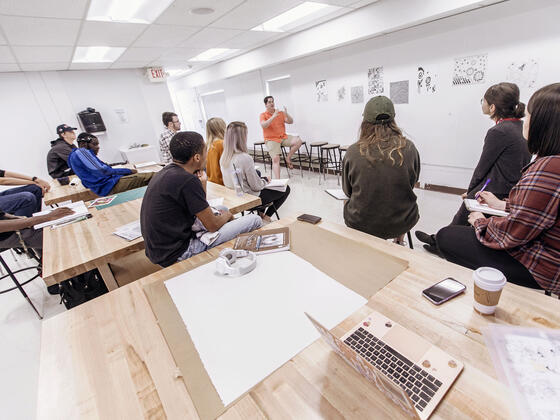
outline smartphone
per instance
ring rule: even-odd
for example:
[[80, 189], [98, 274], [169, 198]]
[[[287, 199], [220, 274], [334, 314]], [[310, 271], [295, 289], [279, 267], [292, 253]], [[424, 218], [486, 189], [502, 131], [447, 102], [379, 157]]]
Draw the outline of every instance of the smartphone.
[[321, 217], [316, 216], [307, 214], [303, 214], [299, 216], [298, 215], [297, 220], [313, 224], [316, 224], [320, 222], [321, 221]]
[[424, 290], [421, 294], [434, 304], [439, 305], [445, 302], [462, 293], [467, 289], [465, 285], [450, 277], [443, 280]]

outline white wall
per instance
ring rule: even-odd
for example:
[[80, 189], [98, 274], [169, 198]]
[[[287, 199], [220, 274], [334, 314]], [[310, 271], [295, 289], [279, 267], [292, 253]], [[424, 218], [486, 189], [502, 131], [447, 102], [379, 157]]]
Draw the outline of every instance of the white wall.
[[[107, 133], [99, 136], [101, 146], [100, 159], [110, 162], [123, 160], [118, 149], [134, 142], [156, 145], [159, 134], [162, 130], [161, 113], [165, 111], [173, 111], [173, 104], [166, 84], [153, 84], [146, 80], [141, 70], [96, 70], [94, 71], [72, 71], [0, 73], [0, 119], [2, 150], [0, 167], [30, 175], [36, 175], [49, 179], [46, 167], [46, 155], [50, 147], [50, 141], [57, 137], [55, 130], [56, 126], [63, 123], [79, 127], [76, 114], [88, 107], [92, 107], [101, 113], [107, 129]], [[128, 118], [128, 123], [121, 122], [114, 109], [124, 109]]]
[[[190, 91], [199, 93], [219, 89], [225, 89], [226, 106], [230, 119], [241, 119], [249, 123], [249, 143], [261, 138], [262, 133], [258, 124], [258, 115], [264, 108], [262, 102], [265, 92], [263, 81], [290, 73], [293, 108], [289, 110], [296, 121], [298, 133], [307, 141], [323, 140], [343, 144], [355, 142], [364, 104], [351, 104], [349, 91], [351, 86], [363, 85], [367, 100], [367, 69], [376, 66], [384, 66], [386, 95], [391, 81], [410, 80], [410, 104], [396, 105], [397, 121], [418, 147], [423, 164], [421, 182], [460, 187], [466, 187], [480, 154], [485, 133], [494, 124], [480, 111], [480, 99], [491, 84], [506, 81], [507, 66], [513, 61], [535, 59], [539, 64], [539, 73], [535, 88], [521, 86], [522, 101], [526, 102], [537, 87], [558, 81], [560, 66], [557, 50], [560, 43], [560, 26], [556, 23], [560, 12], [559, 1], [537, 0], [529, 2], [513, 0], [507, 2], [325, 52], [198, 87]], [[452, 86], [453, 58], [488, 52], [488, 65], [486, 82], [480, 85]], [[439, 74], [438, 93], [430, 96], [419, 96], [416, 90], [417, 66], [422, 66]], [[314, 81], [327, 79], [329, 94], [329, 102], [316, 102]], [[338, 102], [336, 92], [342, 86], [346, 87], [347, 95], [344, 101]], [[188, 86], [187, 80], [179, 80], [169, 85], [172, 90]]]

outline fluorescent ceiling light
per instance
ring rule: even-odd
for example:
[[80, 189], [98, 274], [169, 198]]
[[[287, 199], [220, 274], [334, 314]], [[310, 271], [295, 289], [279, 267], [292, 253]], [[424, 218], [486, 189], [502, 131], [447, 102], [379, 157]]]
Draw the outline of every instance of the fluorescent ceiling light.
[[113, 62], [121, 56], [126, 49], [125, 47], [90, 46], [92, 47], [76, 47], [76, 48], [72, 62], [75, 63], [96, 63]]
[[86, 19], [92, 21], [123, 22], [149, 24], [156, 20], [163, 11], [169, 7], [173, 0], [159, 0], [155, 1], [151, 0], [91, 0], [91, 2]]
[[189, 59], [188, 61], [214, 61], [219, 59], [234, 52], [238, 51], [238, 49], [218, 48], [211, 48], [201, 53], [194, 57]]
[[256, 31], [284, 32], [323, 16], [339, 9], [339, 7], [326, 4], [313, 2], [305, 2], [265, 22], [251, 29], [251, 30]]

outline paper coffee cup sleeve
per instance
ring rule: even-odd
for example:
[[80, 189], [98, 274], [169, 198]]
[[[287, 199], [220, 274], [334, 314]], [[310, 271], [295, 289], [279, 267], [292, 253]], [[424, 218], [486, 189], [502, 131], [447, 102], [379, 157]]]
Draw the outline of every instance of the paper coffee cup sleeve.
[[496, 291], [487, 291], [479, 287], [475, 283], [474, 288], [474, 297], [477, 302], [482, 305], [489, 306], [496, 306], [498, 303], [503, 289]]

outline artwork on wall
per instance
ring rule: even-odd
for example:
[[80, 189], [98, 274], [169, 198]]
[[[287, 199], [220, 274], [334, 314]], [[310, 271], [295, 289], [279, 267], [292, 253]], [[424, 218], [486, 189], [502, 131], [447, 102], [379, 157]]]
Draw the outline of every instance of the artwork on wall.
[[487, 54], [479, 54], [481, 55], [476, 55], [465, 57], [456, 58], [453, 73], [452, 85], [459, 85], [480, 84], [485, 82], [488, 56]]
[[351, 102], [354, 103], [363, 103], [364, 101], [364, 91], [363, 86], [353, 86], [355, 87], [351, 87]]
[[316, 96], [317, 102], [326, 102], [328, 101], [327, 82], [326, 80], [315, 81], [316, 91]]
[[343, 101], [345, 98], [346, 94], [346, 90], [344, 86], [340, 87], [337, 92], [338, 101]]
[[390, 97], [391, 101], [395, 104], [409, 104], [409, 80], [404, 81], [390, 82]]
[[539, 71], [539, 66], [536, 60], [530, 58], [530, 60], [519, 62], [512, 62], [508, 65], [507, 69], [506, 80], [510, 82], [515, 83], [521, 87], [533, 88], [536, 83]]
[[432, 94], [436, 93], [437, 89], [438, 81], [438, 75], [432, 71], [428, 71], [425, 67], [418, 66], [417, 75], [417, 86], [418, 94]]
[[376, 67], [368, 69], [368, 95], [380, 95], [384, 93], [383, 66], [379, 67]]

